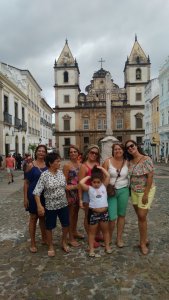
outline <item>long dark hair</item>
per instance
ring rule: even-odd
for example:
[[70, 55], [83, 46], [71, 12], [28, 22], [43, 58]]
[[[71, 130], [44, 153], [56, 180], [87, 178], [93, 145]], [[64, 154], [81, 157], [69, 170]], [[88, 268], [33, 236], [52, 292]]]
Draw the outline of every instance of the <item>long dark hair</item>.
[[126, 141], [125, 144], [125, 155], [127, 160], [132, 160], [133, 158], [133, 154], [132, 156], [129, 152], [128, 154], [127, 145], [127, 143], [130, 142], [134, 144], [136, 146], [139, 153], [145, 156], [147, 156], [144, 152], [140, 145], [137, 144], [136, 141], [135, 141], [131, 139], [130, 139]]
[[45, 149], [46, 154], [47, 156], [47, 149], [46, 145], [41, 144], [37, 146], [35, 150], [35, 156], [34, 154], [35, 158], [36, 161], [37, 157], [37, 151], [40, 149], [38, 148], [42, 148], [41, 147]]

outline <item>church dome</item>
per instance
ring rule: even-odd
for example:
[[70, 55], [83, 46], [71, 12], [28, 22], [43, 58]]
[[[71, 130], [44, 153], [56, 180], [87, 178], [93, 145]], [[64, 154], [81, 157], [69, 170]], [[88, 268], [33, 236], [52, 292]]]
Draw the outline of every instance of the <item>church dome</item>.
[[110, 73], [102, 68], [101, 69], [94, 73], [93, 78], [105, 78], [106, 74], [108, 73]]

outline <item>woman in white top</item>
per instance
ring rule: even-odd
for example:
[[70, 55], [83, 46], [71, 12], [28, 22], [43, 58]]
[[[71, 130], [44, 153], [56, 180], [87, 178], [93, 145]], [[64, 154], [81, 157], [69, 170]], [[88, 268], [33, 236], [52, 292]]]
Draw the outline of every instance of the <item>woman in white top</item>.
[[129, 196], [128, 179], [128, 164], [124, 157], [124, 147], [122, 143], [117, 143], [112, 145], [112, 157], [106, 159], [104, 163], [103, 162], [103, 167], [107, 170], [110, 175], [110, 184], [115, 185], [116, 192], [114, 196], [108, 197], [108, 204], [109, 220], [110, 242], [112, 242], [112, 236], [117, 219], [117, 238], [116, 243], [118, 247], [123, 248], [124, 244], [122, 237], [122, 235], [125, 223], [125, 218], [128, 201]]

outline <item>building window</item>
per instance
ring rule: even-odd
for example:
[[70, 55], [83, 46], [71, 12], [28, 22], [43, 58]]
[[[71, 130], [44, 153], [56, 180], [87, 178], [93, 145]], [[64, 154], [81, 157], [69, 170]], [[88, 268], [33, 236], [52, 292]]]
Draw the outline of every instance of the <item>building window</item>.
[[4, 97], [4, 112], [8, 113], [8, 98], [5, 94]]
[[135, 115], [136, 121], [136, 129], [142, 129], [143, 125], [143, 115], [140, 113], [139, 113]]
[[137, 135], [136, 140], [137, 144], [140, 145], [143, 143], [143, 138], [138, 136]]
[[137, 69], [136, 70], [136, 80], [141, 80], [141, 69], [139, 68]]
[[65, 138], [64, 140], [65, 146], [70, 146], [70, 138]]
[[116, 120], [116, 129], [123, 129], [123, 119], [120, 118]]
[[161, 94], [163, 97], [163, 83], [161, 86]]
[[64, 75], [64, 81], [65, 83], [68, 82], [69, 78], [68, 73], [66, 70], [63, 75]]
[[64, 129], [65, 131], [70, 130], [70, 119], [64, 119]]
[[162, 113], [161, 116], [161, 125], [164, 126], [164, 113]]
[[107, 126], [106, 121], [106, 119], [98, 119], [97, 122], [97, 129], [100, 130], [106, 130]]
[[88, 119], [84, 119], [83, 124], [83, 128], [84, 130], [88, 130], [89, 128], [89, 120]]
[[15, 118], [18, 118], [18, 103], [16, 101], [14, 104], [15, 114]]
[[142, 94], [140, 93], [136, 93], [136, 101], [141, 101], [142, 99]]
[[84, 137], [84, 144], [89, 144], [89, 137]]
[[64, 95], [64, 103], [69, 103], [70, 102], [69, 99], [69, 95]]

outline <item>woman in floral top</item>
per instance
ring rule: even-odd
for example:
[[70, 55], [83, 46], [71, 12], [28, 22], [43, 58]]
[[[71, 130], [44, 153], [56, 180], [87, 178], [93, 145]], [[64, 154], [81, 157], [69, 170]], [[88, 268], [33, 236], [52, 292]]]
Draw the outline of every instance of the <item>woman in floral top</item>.
[[149, 243], [147, 237], [147, 215], [155, 195], [155, 187], [154, 183], [153, 178], [154, 169], [152, 161], [150, 157], [143, 154], [143, 153], [135, 141], [131, 140], [128, 140], [125, 145], [125, 146], [129, 160], [129, 171], [131, 191], [131, 197], [132, 203], [138, 218], [138, 223], [140, 235], [140, 248], [141, 252], [145, 255], [149, 253], [148, 245]]
[[[41, 175], [33, 192], [37, 204], [38, 216], [45, 216], [45, 221], [47, 238], [48, 246], [48, 256], [55, 256], [55, 251], [54, 251], [52, 230], [56, 227], [56, 221], [58, 216], [62, 226], [62, 248], [65, 252], [69, 252], [69, 248], [67, 244], [67, 236], [69, 228], [69, 216], [68, 205], [65, 192], [66, 184], [66, 180], [64, 174], [60, 168], [61, 162], [59, 154], [55, 153], [49, 153], [46, 157], [46, 165], [48, 168], [48, 170], [44, 171]], [[45, 207], [43, 207], [40, 201], [40, 196], [44, 191], [45, 203]]]

